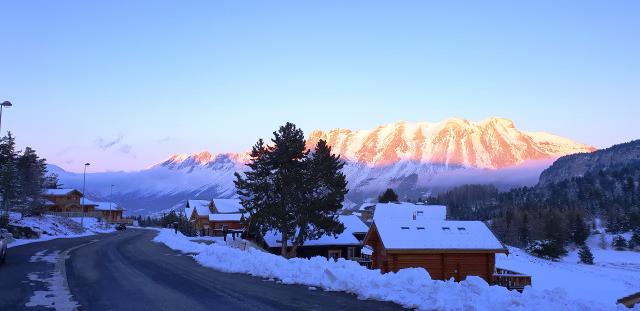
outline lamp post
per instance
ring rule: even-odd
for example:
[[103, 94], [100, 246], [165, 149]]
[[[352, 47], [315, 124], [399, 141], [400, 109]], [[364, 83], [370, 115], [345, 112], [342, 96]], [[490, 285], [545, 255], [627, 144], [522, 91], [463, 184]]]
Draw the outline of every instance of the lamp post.
[[83, 181], [83, 189], [82, 194], [81, 211], [82, 209], [81, 216], [81, 227], [84, 228], [83, 224], [84, 214], [84, 200], [85, 196], [86, 178], [86, 170], [89, 165], [90, 167], [90, 163], [86, 163], [84, 164]]
[[110, 206], [109, 204], [110, 211], [109, 215], [112, 219], [116, 219], [115, 218], [112, 211], [112, 203], [113, 199], [112, 201], [113, 193], [113, 187], [116, 185], [112, 184], [111, 183], [110, 200]]
[[8, 107], [7, 108], [12, 106], [12, 103], [9, 101], [5, 101], [1, 103], [0, 104], [0, 135], [1, 133], [1, 124], [2, 114], [2, 110], [4, 107]]

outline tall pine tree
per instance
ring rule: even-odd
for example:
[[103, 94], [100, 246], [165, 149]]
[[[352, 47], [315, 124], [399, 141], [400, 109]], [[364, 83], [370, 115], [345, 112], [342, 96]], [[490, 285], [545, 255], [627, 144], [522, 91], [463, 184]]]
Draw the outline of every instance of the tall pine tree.
[[42, 205], [41, 202], [41, 197], [47, 181], [47, 168], [45, 160], [38, 157], [35, 151], [27, 146], [23, 153], [17, 157], [17, 163], [16, 165], [21, 184], [19, 196], [19, 205], [23, 216], [34, 214], [38, 214]]
[[315, 239], [324, 234], [337, 234], [342, 232], [344, 226], [338, 222], [336, 214], [346, 193], [346, 181], [340, 170], [343, 166], [338, 157], [331, 155], [330, 149], [324, 141], [318, 143], [313, 153], [306, 150], [303, 132], [291, 123], [287, 123], [274, 133], [271, 145], [266, 145], [261, 139], [253, 146], [248, 170], [243, 176], [237, 173], [235, 184], [245, 211], [250, 215], [245, 224], [251, 234], [265, 234], [270, 230], [277, 230], [281, 235], [281, 256], [295, 256], [296, 251], [306, 240]]
[[19, 197], [20, 191], [20, 181], [17, 166], [17, 155], [15, 149], [15, 139], [9, 131], [6, 137], [0, 138], [0, 195], [2, 207], [6, 215], [7, 214], [12, 205], [16, 203]]

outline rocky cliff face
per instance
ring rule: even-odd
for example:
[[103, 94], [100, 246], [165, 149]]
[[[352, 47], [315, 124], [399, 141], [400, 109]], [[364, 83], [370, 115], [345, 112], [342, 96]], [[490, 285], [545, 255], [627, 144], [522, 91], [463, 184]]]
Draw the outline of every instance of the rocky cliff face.
[[593, 152], [595, 148], [544, 132], [530, 133], [518, 130], [511, 120], [493, 117], [478, 123], [455, 118], [436, 123], [417, 123], [399, 122], [381, 126], [369, 131], [354, 131], [343, 129], [337, 129], [327, 132], [315, 131], [310, 134], [307, 147], [311, 148], [321, 139], [325, 139], [335, 152], [347, 160], [373, 166], [387, 166], [403, 161], [408, 161], [456, 167], [464, 167], [496, 169], [522, 164], [528, 161], [548, 159], [579, 152]]
[[596, 172], [602, 170], [609, 170], [614, 169], [631, 164], [640, 163], [640, 140], [636, 140], [630, 142], [612, 146], [612, 147], [590, 153], [581, 153], [564, 156], [555, 161], [552, 166], [543, 171], [540, 176], [539, 184], [544, 185], [555, 183], [574, 177], [581, 177], [588, 173]]

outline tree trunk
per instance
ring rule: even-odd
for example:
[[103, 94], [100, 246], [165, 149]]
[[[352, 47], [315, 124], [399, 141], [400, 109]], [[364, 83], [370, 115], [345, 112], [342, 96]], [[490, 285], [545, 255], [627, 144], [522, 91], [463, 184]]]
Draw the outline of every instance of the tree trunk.
[[297, 250], [299, 246], [302, 246], [304, 237], [304, 234], [306, 234], [306, 231], [302, 230], [300, 230], [296, 238], [293, 242], [291, 250], [287, 255], [288, 258], [295, 258], [297, 255]]
[[286, 232], [282, 232], [282, 236], [281, 251], [281, 256], [286, 258], [287, 256], [287, 236]]

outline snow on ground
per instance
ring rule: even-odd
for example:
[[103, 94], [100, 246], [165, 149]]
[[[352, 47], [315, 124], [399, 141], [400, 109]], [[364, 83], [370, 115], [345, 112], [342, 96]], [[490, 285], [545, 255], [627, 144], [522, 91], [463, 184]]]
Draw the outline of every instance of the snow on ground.
[[[594, 300], [604, 304], [612, 304], [621, 298], [635, 293], [640, 292], [640, 252], [628, 251], [617, 251], [610, 248], [613, 235], [605, 235], [609, 248], [601, 249], [598, 245], [601, 238], [599, 234], [590, 236], [587, 242], [594, 256], [594, 265], [579, 264], [578, 250], [571, 250], [567, 256], [556, 262], [532, 256], [517, 248], [509, 248], [510, 255], [506, 256], [502, 254], [496, 256], [496, 267], [512, 270], [532, 276], [532, 285], [534, 289], [566, 291], [569, 296], [578, 298]], [[631, 234], [626, 234], [627, 241]]]
[[626, 310], [624, 306], [572, 297], [562, 290], [548, 290], [536, 288], [527, 288], [523, 293], [496, 286], [490, 286], [479, 277], [468, 277], [466, 281], [460, 282], [431, 280], [426, 270], [417, 268], [404, 269], [396, 273], [380, 274], [378, 270], [369, 270], [353, 261], [341, 259], [335, 261], [320, 257], [305, 259], [300, 258], [288, 259], [251, 248], [245, 250], [229, 247], [221, 243], [206, 244], [194, 242], [181, 234], [168, 229], [161, 229], [154, 241], [166, 244], [170, 248], [191, 254], [195, 260], [204, 266], [228, 273], [242, 273], [277, 281], [284, 284], [299, 284], [328, 291], [343, 291], [357, 295], [361, 299], [369, 299], [395, 302], [408, 308], [416, 308], [420, 310]]
[[10, 213], [10, 225], [25, 227], [29, 227], [33, 230], [40, 233], [40, 237], [35, 239], [23, 239], [15, 238], [7, 247], [13, 247], [26, 244], [60, 238], [71, 238], [87, 236], [99, 233], [107, 233], [115, 231], [114, 226], [101, 223], [95, 218], [89, 217], [85, 217], [83, 221], [84, 227], [80, 225], [80, 218], [67, 218], [48, 215], [27, 217], [21, 218], [19, 213]]
[[[77, 302], [73, 300], [73, 298], [69, 290], [60, 268], [57, 268], [51, 271], [35, 272], [27, 274], [28, 279], [32, 282], [41, 282], [46, 286], [46, 290], [34, 291], [33, 295], [25, 305], [27, 307], [37, 307], [54, 308], [61, 311], [67, 311], [77, 310], [79, 306]], [[63, 256], [59, 251], [55, 251], [47, 253], [46, 249], [35, 254], [30, 258], [30, 262], [45, 262], [53, 264], [57, 266], [63, 264], [61, 256]]]

